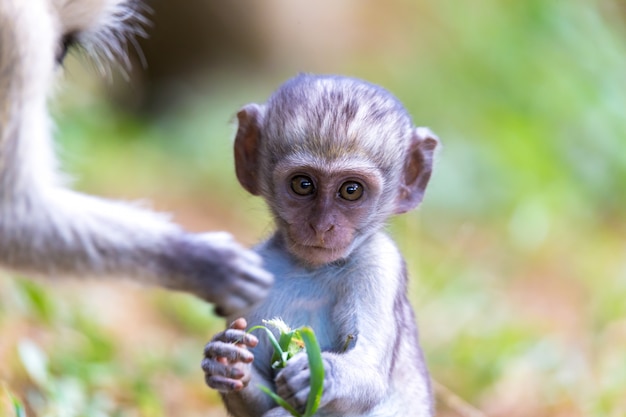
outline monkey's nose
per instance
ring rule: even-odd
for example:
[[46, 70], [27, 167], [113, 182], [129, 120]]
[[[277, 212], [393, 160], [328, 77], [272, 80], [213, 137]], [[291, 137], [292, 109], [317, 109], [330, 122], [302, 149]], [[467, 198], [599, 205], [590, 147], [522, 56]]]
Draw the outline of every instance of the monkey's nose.
[[320, 224], [309, 223], [309, 225], [314, 233], [314, 234], [320, 245], [324, 246], [326, 242], [327, 238], [327, 233], [331, 232], [334, 228], [334, 224], [330, 223]]
[[334, 228], [334, 224], [317, 224], [309, 223], [310, 228], [317, 234], [323, 234], [332, 231]]

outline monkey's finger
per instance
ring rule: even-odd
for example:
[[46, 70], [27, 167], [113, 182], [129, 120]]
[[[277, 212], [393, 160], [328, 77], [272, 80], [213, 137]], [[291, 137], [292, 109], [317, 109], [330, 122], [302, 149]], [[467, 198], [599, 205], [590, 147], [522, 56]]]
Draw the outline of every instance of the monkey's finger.
[[229, 294], [228, 298], [224, 304], [215, 305], [214, 309], [214, 313], [218, 316], [223, 317], [227, 317], [240, 312], [248, 307], [253, 304], [254, 300], [250, 301], [241, 297], [233, 291]]
[[[265, 289], [269, 290], [274, 281], [273, 275], [265, 270], [260, 263], [258, 264], [254, 264], [247, 261], [241, 261], [236, 263], [237, 271], [236, 271], [239, 276], [241, 282], [238, 284], [244, 289], [250, 286], [258, 291], [260, 289]], [[256, 298], [260, 297], [257, 293]]]
[[229, 328], [225, 330], [216, 334], [212, 337], [211, 342], [216, 341], [230, 342], [233, 343], [243, 339], [245, 336], [245, 331], [234, 329]]
[[269, 292], [269, 288], [256, 286], [254, 283], [240, 282], [238, 284], [231, 287], [231, 290], [226, 299], [222, 302], [216, 305], [214, 309], [215, 314], [222, 317], [226, 317], [240, 312], [267, 296]]
[[208, 373], [205, 377], [205, 381], [208, 386], [220, 392], [225, 393], [234, 392], [242, 390], [245, 386], [244, 382], [240, 380], [231, 379], [220, 376], [208, 375]]
[[288, 380], [281, 379], [283, 380], [276, 379], [276, 393], [291, 404], [295, 406], [298, 405], [306, 405], [306, 404], [310, 390], [310, 373], [306, 372], [303, 372]]
[[[261, 266], [263, 263], [262, 257], [256, 253], [251, 250], [245, 250], [241, 251], [238, 251], [239, 254], [242, 261], [248, 263], [246, 264], [257, 266]], [[239, 244], [235, 242], [235, 243], [238, 248], [242, 248]]]
[[308, 394], [310, 390], [310, 381], [311, 375], [306, 354], [302, 353], [295, 356], [289, 361], [286, 367], [279, 372], [275, 379], [277, 394], [294, 406], [306, 405]]
[[300, 395], [294, 394], [285, 395], [276, 393], [301, 415], [304, 414], [306, 408], [306, 404], [308, 393], [308, 389], [305, 397], [303, 402], [301, 399], [302, 398]]
[[200, 235], [206, 238], [209, 238], [213, 240], [217, 243], [225, 243], [235, 241], [231, 233], [225, 232], [221, 231], [221, 232], [217, 231], [219, 232], [213, 232], [201, 233]]
[[220, 246], [222, 250], [227, 252], [229, 251], [237, 255], [241, 262], [258, 266], [262, 265], [262, 258], [257, 254], [238, 243], [230, 233], [226, 232], [210, 232], [208, 233], [202, 233], [200, 236], [204, 238], [212, 240], [215, 244]]
[[245, 330], [247, 326], [247, 322], [246, 319], [241, 317], [235, 320], [231, 323], [229, 327], [230, 329], [234, 329]]
[[232, 235], [226, 233], [230, 237], [229, 239], [225, 238], [220, 242], [224, 247], [224, 249], [229, 249], [238, 255], [240, 261], [245, 263], [249, 265], [260, 266], [263, 262], [261, 256], [257, 254], [251, 250], [247, 249], [236, 241], [234, 239]]
[[213, 376], [218, 376], [230, 379], [239, 380], [243, 379], [246, 374], [243, 370], [238, 367], [231, 365], [227, 365], [217, 360], [216, 360], [206, 358], [201, 361], [201, 367], [206, 375]]
[[295, 408], [301, 412], [305, 411], [309, 395], [310, 389], [307, 385], [307, 387], [299, 391], [288, 400], [286, 401], [289, 403]]
[[236, 362], [250, 363], [255, 359], [252, 353], [246, 349], [233, 344], [219, 341], [211, 342], [206, 345], [204, 351], [204, 357], [208, 359], [225, 358], [231, 363]]
[[258, 341], [257, 337], [242, 330], [234, 329], [230, 328], [226, 330], [217, 334], [212, 338], [211, 342], [222, 342], [234, 344], [242, 344], [249, 347], [253, 347], [257, 345]]
[[215, 313], [220, 316], [229, 316], [237, 313], [247, 308], [267, 296], [274, 279], [273, 275], [258, 266], [250, 265], [240, 262], [235, 262], [231, 267], [231, 271], [227, 274], [233, 278], [228, 284], [228, 292], [220, 299], [216, 300]]
[[[262, 268], [262, 260], [261, 256], [239, 244], [229, 233], [221, 232], [214, 233], [204, 233], [196, 235], [191, 235], [188, 239], [204, 244], [200, 246], [212, 254], [212, 258], [208, 263], [218, 267], [206, 272], [213, 273], [213, 276], [222, 275], [227, 279], [219, 284], [225, 284], [229, 287], [239, 281], [246, 281], [255, 284], [258, 290], [269, 288], [273, 282], [273, 276]], [[254, 299], [258, 299], [265, 294], [259, 294]], [[219, 261], [216, 266], [215, 261]], [[230, 293], [232, 289], [228, 288]]]
[[243, 262], [237, 262], [235, 271], [233, 271], [237, 276], [238, 279], [233, 283], [232, 288], [236, 295], [247, 300], [252, 300], [252, 301], [264, 298], [269, 291], [274, 281], [274, 276], [259, 265], [255, 265]]
[[310, 375], [309, 365], [308, 362], [308, 358], [305, 352], [300, 352], [293, 357], [289, 360], [286, 367], [280, 370], [276, 377], [276, 381], [286, 382], [294, 379], [297, 375], [306, 374], [307, 376]]

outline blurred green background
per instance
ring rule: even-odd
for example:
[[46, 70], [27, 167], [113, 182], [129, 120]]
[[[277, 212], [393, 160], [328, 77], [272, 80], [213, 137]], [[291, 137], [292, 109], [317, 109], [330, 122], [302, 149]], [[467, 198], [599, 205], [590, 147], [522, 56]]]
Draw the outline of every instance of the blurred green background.
[[[411, 296], [418, 318], [423, 346], [433, 379], [490, 416], [626, 416], [626, 58], [625, 3], [616, 0], [438, 1], [393, 0], [382, 2], [351, 0], [310, 2], [281, 0], [229, 2], [154, 0], [150, 39], [140, 41], [147, 66], [142, 68], [138, 55], [126, 71], [102, 66], [76, 53], [68, 61], [62, 88], [53, 104], [61, 160], [78, 190], [112, 198], [148, 201], [191, 230], [228, 230], [250, 246], [271, 232], [271, 222], [261, 202], [243, 192], [235, 180], [231, 148], [236, 110], [247, 102], [261, 102], [283, 81], [300, 71], [355, 75], [388, 88], [405, 103], [417, 124], [431, 127], [444, 143], [428, 193], [421, 209], [394, 219], [389, 227], [407, 259], [412, 277]], [[200, 364], [203, 345], [223, 324], [207, 305], [189, 296], [122, 282], [32, 281], [4, 274], [0, 282], [0, 415], [14, 416], [12, 397], [32, 416], [225, 416], [217, 395], [204, 387]], [[460, 416], [460, 411], [444, 396], [439, 405], [441, 416]]]

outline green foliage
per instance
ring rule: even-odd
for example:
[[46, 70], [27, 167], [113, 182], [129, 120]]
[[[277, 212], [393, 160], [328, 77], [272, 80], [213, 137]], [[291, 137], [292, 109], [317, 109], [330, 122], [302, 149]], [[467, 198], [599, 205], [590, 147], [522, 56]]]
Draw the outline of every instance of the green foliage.
[[223, 327], [223, 323], [214, 316], [208, 313], [211, 311], [211, 306], [208, 306], [206, 302], [197, 298], [193, 298], [182, 294], [168, 294], [162, 293], [157, 296], [152, 298], [160, 316], [171, 325], [188, 333], [193, 334], [211, 333], [211, 329], [216, 332]]
[[513, 5], [495, 1], [472, 3], [443, 1], [430, 3], [433, 27], [419, 28], [430, 35], [427, 56], [418, 54], [398, 71], [400, 75], [391, 80], [391, 86], [409, 106], [420, 122], [429, 124], [442, 136], [445, 145], [435, 183], [428, 200], [444, 210], [454, 210], [489, 216], [523, 203], [528, 198], [538, 198], [552, 210], [577, 216], [588, 210], [617, 210], [625, 204], [624, 193], [615, 193], [626, 185], [626, 155], [615, 151], [623, 146], [626, 135], [626, 124], [621, 116], [626, 92], [623, 28], [609, 2], [567, 1], [528, 1]]
[[268, 395], [279, 405], [288, 411], [295, 417], [312, 417], [319, 407], [323, 390], [325, 372], [319, 344], [312, 328], [306, 326], [296, 329], [292, 329], [279, 318], [264, 320], [265, 324], [275, 328], [280, 332], [278, 340], [267, 326], [260, 325], [254, 326], [247, 331], [264, 330], [274, 349], [274, 353], [271, 360], [271, 367], [275, 369], [284, 368], [292, 357], [302, 351], [306, 352], [310, 371], [310, 390], [304, 414], [301, 414], [268, 387], [259, 384], [260, 389]]
[[[394, 33], [404, 23], [397, 41], [355, 52], [349, 65], [340, 66], [323, 56], [320, 72], [348, 72], [388, 87], [407, 105], [417, 124], [430, 126], [444, 142], [421, 210], [394, 219], [389, 227], [405, 256], [411, 276], [411, 295], [420, 326], [421, 339], [433, 377], [491, 415], [564, 415], [619, 416], [626, 410], [623, 347], [626, 343], [626, 267], [624, 256], [626, 189], [626, 49], [623, 6], [617, 1], [570, 0], [507, 2], [483, 0], [477, 2], [396, 0], [380, 6], [360, 4], [356, 17], [365, 9], [381, 18], [401, 7], [385, 32]], [[57, 287], [2, 277], [0, 281], [0, 354], [4, 360], [2, 376], [29, 415], [45, 415], [46, 410], [73, 403], [81, 416], [206, 415], [219, 407], [219, 398], [203, 387], [198, 366], [202, 347], [217, 326], [209, 306], [185, 296], [136, 294], [139, 305], [113, 326], [98, 321], [131, 304], [112, 302], [108, 309], [92, 310]], [[243, 103], [263, 100], [288, 73], [267, 77], [255, 71], [247, 77], [217, 77], [209, 94], [199, 95], [157, 120], [131, 115], [81, 87], [69, 86], [58, 107], [58, 135], [64, 166], [77, 177], [77, 187], [101, 195], [151, 199], [200, 212], [213, 228], [231, 229], [249, 243], [268, 233], [270, 221], [259, 200], [246, 195], [236, 183], [232, 160], [233, 117]], [[177, 211], [176, 220], [201, 229], [206, 224]], [[33, 343], [41, 353], [20, 358], [23, 343]], [[130, 326], [144, 314], [148, 317], [135, 327], [118, 334], [111, 329]]]
[[55, 313], [55, 306], [53, 301], [43, 288], [31, 281], [25, 280], [17, 280], [17, 291], [23, 301], [27, 306], [26, 308], [32, 312], [35, 319], [40, 320], [45, 323], [49, 323], [54, 319]]

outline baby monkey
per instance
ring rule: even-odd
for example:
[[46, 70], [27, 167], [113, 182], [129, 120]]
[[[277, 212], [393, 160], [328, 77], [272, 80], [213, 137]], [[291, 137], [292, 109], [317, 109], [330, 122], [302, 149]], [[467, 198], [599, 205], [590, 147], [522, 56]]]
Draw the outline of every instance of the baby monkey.
[[231, 327], [215, 336], [205, 349], [202, 366], [207, 384], [220, 392], [230, 414], [237, 417], [290, 416], [258, 388], [259, 384], [271, 387], [297, 410], [304, 411], [309, 391], [309, 364], [305, 353], [296, 354], [278, 373], [271, 368], [272, 345], [262, 334], [259, 339], [245, 332], [246, 326], [262, 324], [262, 320], [280, 317], [292, 328], [307, 325], [314, 329], [321, 347], [325, 373], [324, 390], [316, 416], [432, 416], [433, 404], [428, 373], [419, 343], [414, 314], [407, 298], [407, 274], [405, 264], [396, 246], [382, 229], [389, 216], [413, 209], [421, 202], [432, 171], [433, 155], [439, 141], [427, 128], [415, 127], [401, 103], [384, 89], [351, 77], [300, 75], [283, 84], [264, 105], [249, 104], [238, 112], [238, 128], [234, 147], [237, 178], [246, 190], [265, 199], [277, 225], [275, 235], [254, 249], [263, 258], [265, 267], [275, 276], [275, 283], [266, 299], [250, 309], [229, 316]]

